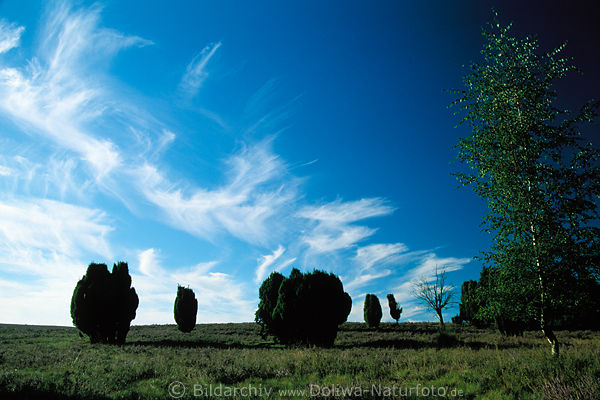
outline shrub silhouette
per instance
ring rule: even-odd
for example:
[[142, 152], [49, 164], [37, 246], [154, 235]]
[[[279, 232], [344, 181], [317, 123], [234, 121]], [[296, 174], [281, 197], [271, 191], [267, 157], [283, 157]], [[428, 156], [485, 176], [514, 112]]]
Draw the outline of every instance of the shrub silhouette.
[[473, 280], [469, 280], [463, 282], [461, 286], [461, 302], [459, 305], [459, 316], [460, 320], [466, 322], [471, 323], [477, 326], [480, 325], [476, 317], [479, 309], [479, 305], [477, 301], [476, 295], [477, 287], [477, 281]]
[[365, 298], [364, 305], [364, 319], [369, 327], [378, 327], [382, 317], [382, 311], [381, 306], [379, 300], [376, 295], [372, 294], [367, 294]]
[[351, 309], [352, 303], [350, 296], [343, 291], [343, 286], [338, 277], [332, 274], [317, 270], [303, 274], [297, 269], [293, 269], [288, 278], [276, 272], [272, 273], [263, 283], [259, 290], [260, 301], [258, 309], [255, 315], [255, 319], [261, 326], [264, 334], [271, 334], [282, 344], [302, 343], [323, 346], [332, 346], [337, 335], [338, 326], [345, 322]]
[[259, 290], [259, 297], [260, 301], [255, 316], [255, 321], [261, 325], [261, 333], [264, 337], [271, 331], [279, 331], [280, 328], [274, 326], [273, 313], [277, 304], [281, 283], [286, 279], [283, 275], [277, 272], [273, 272], [268, 278], [263, 281]]
[[397, 324], [402, 312], [402, 308], [399, 308], [397, 303], [393, 294], [388, 294], [387, 297], [389, 307], [390, 311], [390, 315], [396, 322]]
[[196, 318], [198, 306], [198, 302], [192, 289], [183, 287], [179, 285], [178, 286], [177, 294], [174, 305], [174, 317], [180, 331], [187, 333], [191, 332], [194, 328], [196, 323]]
[[87, 272], [77, 284], [74, 290], [71, 302], [71, 314], [74, 325], [82, 332], [89, 336], [91, 343], [112, 343], [123, 344], [129, 330], [131, 321], [135, 318], [139, 300], [135, 290], [131, 285], [131, 276], [129, 275], [127, 262], [120, 262], [113, 265], [112, 274], [108, 270], [106, 264], [91, 263], [88, 267]]

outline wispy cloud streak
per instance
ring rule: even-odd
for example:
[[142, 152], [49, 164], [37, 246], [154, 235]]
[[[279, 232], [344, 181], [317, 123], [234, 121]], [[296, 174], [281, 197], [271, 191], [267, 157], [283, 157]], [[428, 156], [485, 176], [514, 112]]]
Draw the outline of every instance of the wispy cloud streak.
[[10, 256], [27, 251], [37, 251], [45, 253], [58, 253], [74, 257], [78, 257], [87, 252], [98, 254], [107, 257], [111, 255], [110, 247], [106, 239], [108, 234], [112, 229], [106, 222], [107, 216], [102, 211], [45, 199], [15, 199], [11, 201], [0, 201], [0, 231], [2, 254], [2, 265], [13, 265], [20, 258]]
[[306, 206], [299, 210], [296, 216], [312, 221], [312, 228], [301, 238], [313, 252], [320, 253], [331, 252], [337, 250], [347, 248], [364, 239], [374, 234], [377, 230], [363, 226], [352, 225], [352, 223], [369, 218], [391, 214], [395, 210], [383, 198], [366, 198], [357, 201], [343, 202], [339, 200], [317, 206]]
[[286, 206], [293, 206], [297, 191], [298, 181], [286, 176], [286, 167], [283, 161], [270, 150], [270, 141], [267, 140], [243, 150], [227, 160], [227, 182], [222, 186], [211, 190], [202, 188], [183, 188], [172, 183], [159, 170], [148, 164], [136, 171], [138, 177], [139, 189], [150, 202], [157, 206], [165, 213], [168, 224], [208, 240], [213, 240], [216, 233], [225, 232], [248, 243], [259, 244], [267, 244], [277, 233], [277, 229], [269, 223], [274, 216], [279, 215]]
[[267, 274], [268, 268], [276, 262], [282, 255], [285, 251], [284, 247], [280, 245], [272, 254], [265, 255], [261, 257], [260, 262], [256, 270], [255, 283], [259, 283], [263, 281], [263, 280]]
[[3, 312], [2, 322], [17, 323], [59, 324], [70, 325], [69, 304], [72, 291], [77, 281], [85, 271], [84, 266], [88, 261], [83, 261], [84, 257], [93, 254], [102, 258], [111, 258], [113, 253], [108, 237], [113, 228], [102, 211], [44, 199], [30, 199], [17, 198], [11, 200], [5, 199], [0, 201], [0, 302]]
[[[117, 145], [109, 139], [97, 137], [86, 125], [103, 116], [111, 106], [102, 81], [97, 79], [98, 74], [92, 74], [94, 68], [113, 57], [118, 51], [133, 46], [144, 46], [152, 42], [133, 36], [126, 36], [114, 31], [98, 27], [100, 10], [97, 6], [90, 9], [72, 10], [66, 2], [51, 11], [43, 31], [44, 39], [37, 55], [24, 68], [0, 67], [0, 110], [30, 134], [40, 134], [75, 153], [91, 166], [96, 179], [101, 179], [122, 164], [122, 157]], [[9, 28], [9, 39], [4, 41], [4, 48], [18, 45], [18, 37], [23, 30], [19, 28]]]
[[349, 275], [354, 277], [347, 281], [346, 286], [351, 293], [373, 281], [390, 275], [394, 272], [389, 268], [382, 269], [382, 267], [393, 267], [397, 268], [410, 259], [410, 253], [407, 253], [408, 247], [401, 243], [395, 243], [393, 244], [373, 244], [357, 248], [355, 257], [351, 260], [355, 263], [356, 267]]
[[186, 71], [181, 80], [180, 85], [180, 89], [186, 94], [191, 97], [195, 96], [208, 76], [209, 75], [206, 70], [207, 64], [221, 46], [221, 41], [207, 46], [193, 58], [186, 68]]
[[358, 248], [354, 260], [360, 265], [362, 270], [368, 270], [377, 264], [385, 264], [383, 265], [391, 264], [397, 261], [399, 255], [409, 250], [408, 247], [401, 243], [395, 243], [393, 244], [374, 244]]
[[25, 29], [24, 27], [13, 24], [8, 23], [0, 18], [0, 54], [7, 52], [13, 48], [18, 47], [20, 42], [20, 38]]

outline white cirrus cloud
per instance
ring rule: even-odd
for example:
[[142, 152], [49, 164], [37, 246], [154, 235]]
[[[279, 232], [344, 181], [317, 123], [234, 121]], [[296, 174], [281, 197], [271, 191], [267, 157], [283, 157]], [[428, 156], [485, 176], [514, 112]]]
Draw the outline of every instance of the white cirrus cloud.
[[391, 244], [374, 244], [358, 247], [356, 251], [356, 255], [352, 259], [355, 265], [355, 267], [348, 276], [351, 276], [345, 285], [351, 293], [373, 281], [390, 275], [393, 273], [392, 269], [386, 268], [395, 264], [396, 268], [401, 264], [409, 260], [412, 253], [408, 253], [408, 247], [401, 243], [393, 243]]
[[365, 198], [360, 200], [344, 202], [340, 200], [316, 206], [305, 206], [296, 213], [297, 217], [309, 220], [311, 227], [301, 238], [315, 253], [323, 253], [351, 247], [358, 242], [371, 236], [375, 233], [376, 229], [358, 225], [351, 225], [355, 222], [369, 218], [391, 214], [395, 210], [383, 198]]
[[408, 247], [402, 243], [394, 243], [392, 244], [373, 244], [361, 247], [358, 248], [354, 259], [360, 266], [362, 270], [370, 270], [374, 265], [379, 264], [388, 265], [398, 261], [399, 255], [408, 251]]
[[[210, 241], [221, 232], [225, 232], [241, 240], [254, 244], [265, 244], [278, 235], [276, 224], [272, 224], [274, 216], [281, 216], [287, 207], [293, 207], [296, 198], [298, 181], [294, 178], [287, 177], [287, 168], [283, 161], [270, 150], [270, 141], [264, 141], [251, 147], [247, 147], [226, 161], [226, 184], [212, 189], [182, 187], [168, 180], [161, 171], [151, 165], [146, 165], [135, 171], [137, 183], [145, 198], [164, 212], [168, 224]], [[282, 224], [280, 230], [286, 229]]]
[[19, 46], [21, 36], [25, 29], [24, 27], [9, 23], [2, 19], [0, 19], [0, 54], [7, 52], [12, 49]]
[[264, 278], [267, 274], [269, 268], [274, 263], [282, 256], [286, 249], [283, 246], [279, 245], [277, 249], [271, 254], [264, 255], [259, 259], [260, 263], [256, 269], [255, 283], [259, 283], [263, 281]]
[[90, 260], [84, 261], [84, 257], [94, 254], [103, 258], [110, 258], [113, 253], [107, 237], [113, 229], [103, 211], [45, 199], [24, 198], [7, 199], [0, 200], [0, 288], [0, 302], [3, 312], [3, 322], [71, 325], [69, 310], [71, 295], [77, 281], [85, 272], [85, 267]]
[[199, 52], [186, 67], [186, 71], [181, 80], [180, 85], [180, 89], [189, 96], [192, 97], [196, 94], [208, 76], [206, 69], [208, 63], [222, 44], [220, 41], [216, 43], [212, 43], [208, 45]]
[[[107, 217], [105, 213], [96, 209], [90, 209], [66, 203], [45, 199], [14, 199], [10, 201], [0, 201], [0, 232], [2, 253], [1, 257], [3, 265], [14, 265], [20, 257], [10, 258], [17, 253], [36, 252], [61, 254], [68, 256], [78, 257], [87, 252], [96, 254], [106, 257], [110, 257], [112, 252], [107, 240], [107, 236], [113, 229], [107, 222]], [[44, 266], [35, 266], [36, 270]]]
[[[24, 136], [40, 136], [51, 141], [56, 154], [28, 169], [29, 177], [19, 176], [14, 178], [35, 183], [36, 187], [48, 187], [56, 191], [52, 194], [60, 199], [74, 194], [79, 198], [84, 198], [83, 190], [101, 191], [121, 201], [132, 211], [138, 213], [147, 200], [164, 212], [161, 221], [209, 241], [224, 233], [250, 243], [266, 245], [286, 227], [268, 226], [271, 219], [282, 214], [282, 210], [293, 207], [299, 180], [289, 175], [285, 164], [271, 149], [271, 137], [244, 148], [227, 158], [222, 169], [213, 171], [224, 176], [225, 184], [212, 188], [198, 187], [191, 183], [170, 180], [158, 157], [177, 135], [144, 111], [146, 105], [137, 103], [138, 99], [119, 92], [119, 87], [106, 75], [104, 65], [122, 49], [152, 44], [146, 40], [100, 27], [100, 6], [76, 9], [64, 1], [49, 11], [42, 30], [42, 44], [31, 61], [21, 68], [0, 65], [0, 114], [11, 120]], [[221, 44], [217, 43], [206, 48], [188, 67], [188, 74], [182, 81], [196, 88], [205, 76], [205, 66]], [[6, 164], [3, 176], [14, 171]], [[57, 178], [56, 171], [64, 171], [64, 179]], [[153, 211], [152, 218], [160, 214]]]
[[98, 137], [86, 124], [100, 117], [112, 106], [112, 101], [108, 98], [101, 75], [92, 73], [101, 61], [109, 60], [120, 50], [128, 47], [145, 45], [150, 43], [138, 37], [125, 36], [117, 32], [99, 27], [99, 8], [72, 10], [67, 3], [62, 3], [50, 13], [45, 25], [42, 44], [37, 54], [21, 68], [0, 66], [0, 112], [9, 118], [26, 132], [42, 136], [75, 153], [90, 165], [96, 178], [100, 179], [121, 165], [122, 157], [116, 144], [109, 139]]
[[280, 272], [291, 265], [297, 261], [297, 257], [293, 257], [289, 259], [288, 259], [277, 264], [276, 268], [274, 270], [278, 272]]
[[461, 270], [465, 265], [471, 261], [471, 258], [442, 257], [438, 257], [435, 253], [427, 253], [422, 259], [418, 266], [410, 271], [405, 277], [408, 280], [414, 280], [423, 277], [431, 279], [435, 274], [437, 268], [440, 272], [443, 268], [446, 272], [451, 272]]
[[87, 67], [100, 65], [108, 62], [121, 50], [132, 46], [141, 47], [152, 45], [152, 41], [133, 35], [125, 35], [115, 30], [106, 28], [100, 26], [100, 18], [102, 6], [98, 3], [86, 8], [73, 8], [69, 2], [64, 1], [51, 8], [41, 32], [40, 56], [48, 64], [50, 75], [57, 80], [64, 79], [70, 81], [69, 72], [78, 72]]
[[12, 169], [6, 166], [2, 165], [0, 165], [0, 176], [4, 176], [6, 177], [10, 176], [14, 173]]
[[368, 218], [391, 214], [394, 210], [383, 198], [364, 198], [357, 201], [351, 201], [345, 202], [338, 200], [318, 206], [307, 206], [298, 212], [299, 217], [315, 220], [324, 225], [336, 226], [344, 224], [350, 223]]
[[350, 292], [352, 292], [356, 289], [374, 280], [388, 276], [393, 272], [389, 269], [385, 269], [377, 272], [371, 273], [363, 273], [354, 277], [354, 278], [345, 285], [345, 289]]

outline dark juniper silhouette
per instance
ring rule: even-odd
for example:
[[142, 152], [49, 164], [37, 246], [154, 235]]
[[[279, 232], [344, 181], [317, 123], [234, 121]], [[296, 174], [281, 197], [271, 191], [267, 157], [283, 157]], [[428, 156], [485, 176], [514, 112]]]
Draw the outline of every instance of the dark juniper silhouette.
[[261, 325], [263, 335], [271, 334], [282, 344], [302, 343], [323, 346], [332, 346], [337, 334], [338, 326], [345, 322], [351, 309], [352, 303], [350, 296], [343, 290], [343, 286], [338, 277], [332, 274], [317, 270], [309, 273], [302, 273], [297, 269], [293, 269], [288, 278], [276, 272], [272, 273], [262, 284], [259, 291], [260, 303], [255, 315], [255, 321]]
[[124, 344], [131, 322], [135, 317], [139, 301], [136, 291], [131, 285], [131, 276], [129, 275], [127, 262], [120, 262], [113, 265], [112, 273], [108, 271], [106, 264], [91, 263], [82, 279], [78, 282], [74, 290], [71, 303], [71, 314], [74, 325], [90, 338], [91, 343], [111, 343]]
[[177, 294], [174, 305], [174, 317], [180, 331], [187, 333], [191, 332], [195, 328], [198, 306], [198, 302], [192, 289], [183, 287], [178, 285]]
[[379, 300], [375, 294], [368, 294], [365, 296], [364, 307], [364, 319], [369, 327], [378, 327], [382, 317], [382, 311], [381, 306]]
[[402, 308], [397, 306], [398, 305], [393, 294], [388, 294], [387, 297], [389, 307], [390, 311], [390, 316], [398, 323], [399, 320], [402, 312]]

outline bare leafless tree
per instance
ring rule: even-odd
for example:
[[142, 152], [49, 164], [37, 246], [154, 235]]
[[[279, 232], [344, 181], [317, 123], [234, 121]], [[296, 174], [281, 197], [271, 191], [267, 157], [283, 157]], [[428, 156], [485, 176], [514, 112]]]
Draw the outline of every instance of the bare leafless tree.
[[411, 293], [429, 309], [435, 313], [439, 318], [441, 330], [444, 328], [444, 322], [442, 312], [445, 307], [452, 303], [455, 295], [453, 287], [446, 284], [446, 272], [444, 268], [440, 271], [436, 265], [435, 275], [433, 279], [423, 276], [413, 283]]

